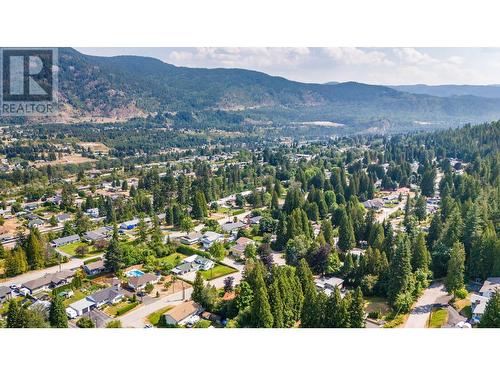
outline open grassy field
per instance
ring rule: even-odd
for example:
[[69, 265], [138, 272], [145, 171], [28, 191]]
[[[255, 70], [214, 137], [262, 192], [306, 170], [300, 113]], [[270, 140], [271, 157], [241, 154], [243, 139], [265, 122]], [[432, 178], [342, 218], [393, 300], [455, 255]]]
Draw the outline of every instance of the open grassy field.
[[169, 255], [158, 259], [160, 263], [169, 264], [173, 267], [177, 266], [182, 260], [182, 259], [186, 258], [186, 255], [178, 253], [173, 253]]
[[448, 319], [448, 313], [447, 309], [443, 308], [437, 308], [432, 310], [428, 325], [429, 328], [440, 328], [444, 325], [445, 325]]
[[212, 269], [205, 271], [200, 271], [205, 280], [212, 280], [232, 273], [237, 272], [237, 270], [233, 268], [224, 265], [216, 264]]
[[365, 297], [366, 304], [365, 308], [367, 313], [374, 312], [380, 312], [380, 317], [384, 317], [391, 313], [391, 309], [388, 304], [386, 299], [382, 297], [372, 296], [367, 296], [369, 297]]

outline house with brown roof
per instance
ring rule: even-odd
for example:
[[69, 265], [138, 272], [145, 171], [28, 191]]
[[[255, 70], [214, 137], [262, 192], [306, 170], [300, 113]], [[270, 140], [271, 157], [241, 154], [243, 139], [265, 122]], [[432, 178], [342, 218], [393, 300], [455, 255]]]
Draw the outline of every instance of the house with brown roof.
[[244, 258], [244, 251], [246, 247], [246, 246], [251, 245], [249, 244], [255, 245], [255, 241], [245, 237], [241, 237], [236, 240], [236, 244], [230, 248], [230, 254], [237, 258]]
[[128, 280], [128, 286], [135, 291], [139, 291], [144, 289], [148, 283], [152, 284], [156, 284], [159, 280], [161, 276], [148, 273], [143, 273], [145, 274], [135, 277], [130, 277]]
[[165, 322], [170, 325], [183, 325], [189, 323], [194, 317], [199, 315], [203, 310], [202, 306], [197, 303], [193, 301], [188, 301], [180, 304], [175, 307], [164, 314]]

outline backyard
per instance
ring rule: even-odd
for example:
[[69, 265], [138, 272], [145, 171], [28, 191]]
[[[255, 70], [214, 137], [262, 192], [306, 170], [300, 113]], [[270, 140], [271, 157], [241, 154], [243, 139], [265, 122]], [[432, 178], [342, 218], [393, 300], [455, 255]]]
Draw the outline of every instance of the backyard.
[[158, 258], [158, 262], [162, 264], [167, 264], [171, 266], [172, 268], [178, 265], [182, 260], [182, 259], [186, 258], [186, 255], [178, 253], [173, 253], [169, 255], [161, 258]]
[[216, 264], [212, 269], [204, 271], [200, 271], [201, 275], [203, 276], [205, 280], [212, 280], [232, 273], [237, 272], [237, 270], [233, 268], [220, 264]]
[[81, 246], [83, 246], [87, 247], [87, 253], [84, 257], [84, 258], [98, 254], [98, 253], [94, 247], [87, 244], [83, 242], [79, 241], [79, 242], [72, 243], [58, 247], [59, 250], [71, 256], [78, 257], [79, 257], [76, 253], [76, 249]]
[[103, 311], [107, 314], [113, 317], [122, 316], [136, 307], [139, 303], [140, 302], [134, 301], [136, 302], [132, 302], [128, 300], [124, 300], [120, 302], [113, 305], [107, 306]]

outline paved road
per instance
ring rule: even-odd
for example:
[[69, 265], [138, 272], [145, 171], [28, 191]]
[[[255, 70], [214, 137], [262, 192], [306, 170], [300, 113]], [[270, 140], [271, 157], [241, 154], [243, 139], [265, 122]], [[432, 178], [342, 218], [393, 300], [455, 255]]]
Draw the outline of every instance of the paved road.
[[405, 328], [426, 328], [433, 305], [438, 304], [447, 304], [451, 298], [447, 293], [443, 283], [441, 282], [436, 282], [423, 291], [422, 295], [415, 304], [404, 327]]
[[43, 269], [31, 271], [27, 273], [13, 277], [13, 278], [3, 280], [0, 284], [0, 286], [8, 286], [14, 284], [21, 284], [31, 280], [33, 280], [43, 276], [48, 273], [54, 273], [60, 270], [65, 270], [77, 268], [83, 266], [83, 259], [73, 258], [66, 263]]

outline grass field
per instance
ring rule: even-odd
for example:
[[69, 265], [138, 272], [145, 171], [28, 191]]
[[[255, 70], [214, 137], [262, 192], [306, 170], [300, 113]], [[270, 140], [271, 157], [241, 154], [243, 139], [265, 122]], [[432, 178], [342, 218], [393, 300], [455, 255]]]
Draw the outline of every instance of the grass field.
[[174, 253], [169, 255], [158, 259], [160, 263], [167, 263], [171, 265], [173, 267], [177, 266], [182, 260], [182, 259], [186, 258], [186, 255], [178, 253]]
[[454, 302], [453, 305], [458, 312], [462, 315], [467, 317], [470, 318], [472, 317], [471, 304], [470, 299], [470, 295], [465, 298]]
[[88, 248], [88, 252], [85, 256], [85, 258], [88, 257], [96, 255], [97, 253], [94, 247], [93, 246], [89, 246], [85, 243], [80, 241], [62, 246], [61, 245], [58, 249], [67, 254], [73, 256], [77, 256], [76, 253], [76, 249], [81, 246], [87, 246]]
[[212, 269], [205, 271], [200, 271], [205, 280], [212, 280], [232, 273], [237, 272], [237, 270], [233, 268], [223, 265], [217, 264], [217, 265], [212, 268]]
[[147, 316], [147, 318], [148, 322], [155, 326], [157, 326], [160, 318], [163, 314], [173, 308], [173, 306], [168, 306], [164, 308], [163, 308], [152, 313]]
[[[119, 315], [123, 315], [128, 312], [132, 310], [133, 308], [137, 306], [137, 302], [133, 303], [127, 300], [128, 301], [122, 301], [114, 305], [107, 306], [103, 311], [107, 314], [113, 317], [119, 316]], [[123, 313], [119, 314], [119, 311], [123, 311]]]
[[429, 328], [441, 328], [447, 322], [448, 318], [448, 313], [447, 309], [442, 308], [438, 308], [432, 310], [430, 318], [428, 325]]

